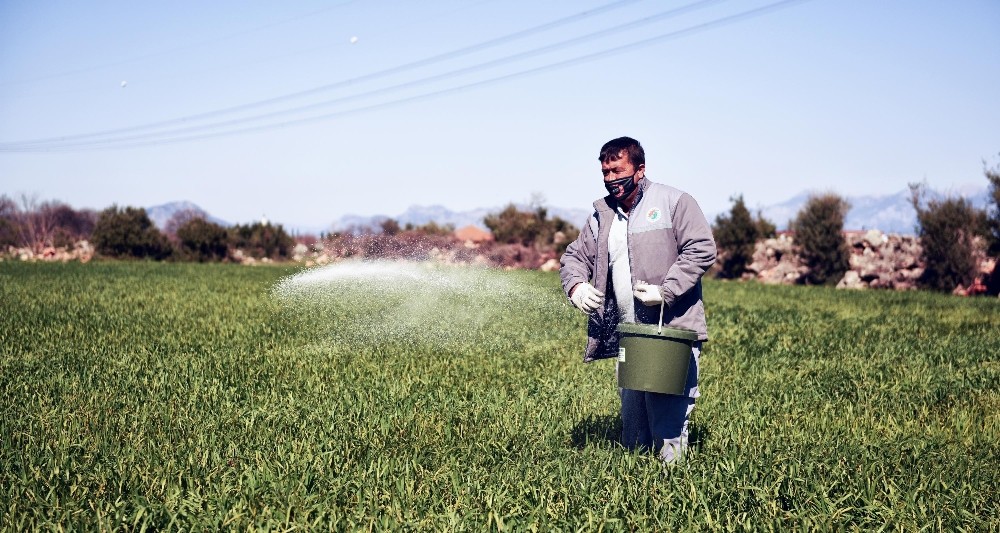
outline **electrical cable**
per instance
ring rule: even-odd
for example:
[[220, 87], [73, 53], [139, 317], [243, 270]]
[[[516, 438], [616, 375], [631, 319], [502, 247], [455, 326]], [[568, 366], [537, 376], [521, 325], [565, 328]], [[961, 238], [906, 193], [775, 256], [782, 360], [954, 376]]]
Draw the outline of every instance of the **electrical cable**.
[[118, 141], [114, 144], [103, 145], [98, 141], [85, 145], [65, 147], [61, 146], [47, 147], [42, 146], [19, 149], [8, 149], [0, 144], [0, 152], [13, 152], [70, 151], [81, 148], [96, 150], [118, 149], [171, 144], [250, 133], [322, 121], [345, 116], [398, 106], [445, 95], [458, 93], [500, 82], [564, 68], [606, 57], [637, 48], [641, 48], [677, 38], [698, 33], [744, 20], [760, 16], [810, 0], [783, 0], [756, 8], [619, 46], [553, 63], [446, 89], [438, 90], [414, 96], [347, 110], [329, 113], [282, 122], [211, 133], [132, 142]]
[[[143, 76], [138, 80], [144, 85], [154, 82], [167, 80], [188, 79], [193, 75], [210, 74], [214, 75], [223, 72], [240, 69], [251, 66], [275, 62], [286, 58], [308, 54], [318, 51], [327, 51], [331, 50], [329, 42], [293, 50], [288, 50], [265, 56], [260, 56], [215, 67], [160, 76]], [[217, 41], [225, 40], [243, 34], [275, 26], [317, 14], [333, 8], [322, 9], [282, 21], [247, 30], [218, 39]], [[437, 16], [459, 12], [499, 0], [478, 0], [464, 2], [458, 6], [439, 12]], [[79, 95], [84, 90], [78, 89], [70, 89], [51, 92], [37, 92], [17, 94], [13, 97], [38, 96], [54, 97], [69, 95]], [[421, 20], [411, 19], [404, 23], [391, 26], [380, 26], [378, 30], [384, 33], [423, 24]], [[161, 55], [169, 52], [193, 47], [202, 44], [209, 44], [215, 41], [207, 41], [156, 53], [153, 55]], [[343, 43], [348, 47], [352, 44], [346, 38]], [[21, 81], [15, 81], [10, 84], [17, 84]], [[642, 0], [627, 0], [631, 2]], [[1, 88], [5, 83], [0, 83]], [[98, 69], [104, 67], [94, 67]]]
[[680, 7], [567, 40], [471, 66], [358, 94], [272, 112], [207, 124], [112, 138], [90, 141], [60, 141], [52, 143], [61, 147], [84, 146], [99, 143], [127, 142], [185, 133], [190, 133], [239, 125], [294, 114], [397, 91], [480, 71], [515, 61], [539, 55], [618, 32], [630, 30], [646, 24], [650, 24], [725, 0], [701, 0]]
[[[469, 54], [565, 25], [634, 3], [640, 0], [618, 0], [613, 2], [563, 18], [455, 50], [360, 76], [280, 96], [230, 107], [147, 124], [88, 133], [3, 143], [4, 146], [41, 144], [70, 141], [166, 127], [174, 124], [198, 121], [222, 115], [244, 111], [296, 99], [385, 77]], [[726, 0], [702, 0], [710, 2], [724, 1]]]

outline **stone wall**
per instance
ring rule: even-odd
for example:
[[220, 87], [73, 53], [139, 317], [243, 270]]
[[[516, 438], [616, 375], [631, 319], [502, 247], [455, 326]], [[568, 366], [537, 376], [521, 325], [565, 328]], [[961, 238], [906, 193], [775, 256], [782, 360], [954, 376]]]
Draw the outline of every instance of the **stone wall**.
[[[392, 246], [367, 241], [382, 239], [377, 236], [355, 237], [350, 243], [338, 242], [317, 243], [311, 247], [300, 243], [292, 249], [292, 260], [309, 266], [322, 265], [350, 258], [407, 258], [508, 268], [558, 270], [559, 263], [554, 251], [540, 252], [534, 248], [517, 245], [502, 245], [492, 242], [477, 243], [470, 241], [462, 242], [444, 236], [419, 243], [405, 242]], [[838, 283], [837, 288], [850, 289], [880, 288], [898, 290], [913, 290], [924, 269], [920, 256], [922, 250], [917, 237], [883, 233], [877, 229], [864, 232], [844, 232], [851, 252], [850, 269]], [[742, 279], [754, 279], [767, 284], [800, 284], [808, 271], [796, 252], [792, 235], [786, 234], [757, 242], [752, 261]], [[5, 253], [0, 252], [0, 261], [7, 259], [26, 261], [90, 261], [94, 254], [94, 247], [88, 241], [79, 241], [71, 248], [46, 248], [41, 250], [9, 247]], [[981, 245], [977, 246], [978, 280], [968, 287], [957, 287], [954, 294], [965, 295], [979, 294], [987, 291], [984, 282], [996, 267], [996, 260], [985, 256]], [[268, 259], [258, 259], [244, 255], [243, 250], [234, 250], [228, 260], [250, 265], [272, 262]]]
[[888, 235], [876, 230], [870, 230], [864, 233], [851, 232], [844, 234], [848, 244], [851, 248], [850, 269], [838, 284], [838, 288], [885, 288], [899, 290], [910, 290], [916, 288], [916, 283], [924, 271], [920, 257], [922, 250], [918, 239], [912, 236]]
[[5, 253], [0, 253], [0, 261], [8, 259], [32, 262], [37, 261], [56, 261], [60, 262], [79, 261], [83, 263], [89, 262], [94, 254], [94, 248], [87, 240], [77, 241], [72, 247], [46, 247], [39, 249], [35, 249], [28, 247], [8, 247]]
[[755, 279], [767, 284], [798, 284], [808, 272], [808, 267], [802, 264], [800, 257], [795, 253], [792, 237], [786, 233], [775, 238], [770, 238], [757, 242], [751, 263], [747, 266], [747, 270], [743, 275], [743, 279]]
[[[918, 237], [886, 234], [877, 229], [861, 232], [845, 232], [845, 238], [851, 251], [850, 268], [838, 284], [837, 288], [852, 289], [879, 288], [898, 290], [911, 290], [916, 288], [916, 282], [924, 272], [924, 266], [920, 258], [922, 250]], [[793, 237], [788, 233], [757, 242], [752, 261], [742, 279], [753, 279], [770, 284], [799, 284], [808, 272], [795, 250]], [[981, 245], [976, 247], [979, 279], [985, 279], [995, 268], [995, 260], [986, 257]], [[955, 293], [978, 293], [977, 283], [970, 287], [959, 287]]]

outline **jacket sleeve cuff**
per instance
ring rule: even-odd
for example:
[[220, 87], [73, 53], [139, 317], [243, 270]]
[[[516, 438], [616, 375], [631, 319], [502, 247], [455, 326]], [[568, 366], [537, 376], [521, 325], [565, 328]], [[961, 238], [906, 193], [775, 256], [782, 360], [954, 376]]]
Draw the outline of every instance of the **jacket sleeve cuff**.
[[669, 291], [667, 289], [665, 285], [660, 285], [659, 288], [664, 304], [665, 308], [670, 308], [675, 301], [677, 297]]
[[567, 285], [568, 288], [565, 293], [567, 298], [572, 302], [572, 295], [574, 291], [580, 284], [584, 283], [584, 281], [578, 280], [571, 280]]

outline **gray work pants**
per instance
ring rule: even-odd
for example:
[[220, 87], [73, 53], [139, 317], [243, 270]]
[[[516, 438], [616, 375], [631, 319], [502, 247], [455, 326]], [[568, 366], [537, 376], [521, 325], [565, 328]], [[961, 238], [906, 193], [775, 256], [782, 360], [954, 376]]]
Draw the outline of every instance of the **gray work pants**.
[[680, 458], [686, 450], [688, 442], [688, 421], [698, 395], [698, 367], [701, 349], [701, 342], [696, 342], [693, 346], [684, 395], [673, 395], [627, 389], [620, 389], [622, 428], [622, 444], [630, 450], [641, 449], [656, 451], [665, 463], [670, 463]]

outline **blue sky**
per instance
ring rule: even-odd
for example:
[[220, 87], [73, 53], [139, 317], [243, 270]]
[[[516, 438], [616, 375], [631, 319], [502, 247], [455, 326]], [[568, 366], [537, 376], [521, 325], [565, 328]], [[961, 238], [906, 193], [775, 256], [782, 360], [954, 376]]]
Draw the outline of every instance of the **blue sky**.
[[187, 199], [231, 223], [267, 217], [292, 227], [321, 228], [346, 214], [399, 214], [411, 205], [439, 204], [457, 211], [542, 198], [551, 206], [584, 208], [603, 192], [597, 154], [602, 142], [621, 135], [634, 136], [647, 148], [647, 175], [691, 193], [709, 214], [728, 209], [730, 196], [742, 193], [750, 207], [775, 204], [807, 189], [851, 195], [894, 193], [921, 179], [946, 192], [984, 185], [983, 160], [996, 164], [1000, 145], [1000, 3], [994, 0], [926, 1], [815, 0], [786, 4], [737, 20], [732, 16], [773, 5], [775, 0], [729, 1], [402, 1], [384, 0], [269, 2], [92, 2], [5, 0], [0, 3], [0, 194], [27, 193], [99, 210], [112, 204], [146, 206]]

